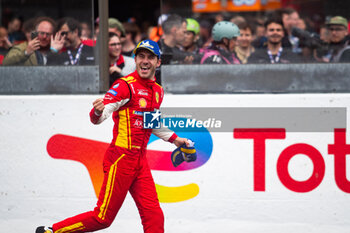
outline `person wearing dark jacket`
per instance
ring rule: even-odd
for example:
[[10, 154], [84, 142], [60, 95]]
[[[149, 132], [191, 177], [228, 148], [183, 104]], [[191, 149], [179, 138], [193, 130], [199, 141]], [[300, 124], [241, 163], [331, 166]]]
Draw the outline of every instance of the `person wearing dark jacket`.
[[55, 26], [54, 20], [48, 17], [40, 17], [35, 20], [34, 25], [34, 31], [32, 31], [30, 38], [26, 41], [12, 47], [5, 57], [3, 61], [3, 65], [10, 66], [28, 66], [47, 65], [47, 57], [50, 52], [50, 47], [51, 39]]
[[158, 42], [158, 46], [159, 45], [162, 52], [162, 64], [179, 64], [183, 63], [186, 58], [187, 54], [179, 49], [185, 39], [185, 35], [187, 24], [186, 20], [179, 15], [173, 14], [168, 17], [166, 21], [162, 25], [164, 33], [162, 37]]
[[267, 42], [267, 46], [261, 49], [257, 49], [248, 59], [248, 63], [260, 63], [264, 64], [287, 63], [294, 63], [299, 62], [297, 55], [291, 51], [291, 49], [282, 46], [282, 39], [284, 36], [284, 32], [283, 25], [282, 21], [278, 18], [270, 18], [265, 24], [266, 30]]
[[51, 39], [51, 51], [48, 55], [47, 60], [47, 65], [94, 65], [95, 61], [93, 47], [83, 44], [80, 38], [81, 34], [81, 27], [79, 22], [72, 18], [68, 17], [62, 19], [58, 22], [56, 35]]
[[[348, 21], [344, 17], [338, 16], [334, 16], [336, 17], [331, 18], [329, 22], [326, 25], [330, 35], [330, 42], [328, 45], [328, 52], [329, 62], [350, 62], [350, 37], [348, 33]], [[323, 61], [328, 62], [328, 59]]]

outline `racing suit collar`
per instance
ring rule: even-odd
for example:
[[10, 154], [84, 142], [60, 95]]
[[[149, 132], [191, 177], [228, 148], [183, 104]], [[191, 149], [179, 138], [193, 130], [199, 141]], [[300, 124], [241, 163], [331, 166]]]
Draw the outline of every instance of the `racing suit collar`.
[[154, 76], [152, 79], [145, 79], [141, 78], [137, 72], [136, 70], [133, 74], [132, 72], [132, 76], [136, 78], [139, 82], [147, 86], [151, 86], [156, 82], [154, 81], [156, 80]]

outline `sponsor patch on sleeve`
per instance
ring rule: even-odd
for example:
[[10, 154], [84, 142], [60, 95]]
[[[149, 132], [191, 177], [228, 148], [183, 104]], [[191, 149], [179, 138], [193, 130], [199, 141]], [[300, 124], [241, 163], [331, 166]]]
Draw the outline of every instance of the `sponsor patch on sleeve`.
[[134, 110], [133, 114], [134, 113], [136, 115], [143, 116], [143, 112]]
[[114, 96], [116, 96], [118, 92], [117, 92], [114, 90], [110, 89], [107, 93], [109, 93], [113, 95]]

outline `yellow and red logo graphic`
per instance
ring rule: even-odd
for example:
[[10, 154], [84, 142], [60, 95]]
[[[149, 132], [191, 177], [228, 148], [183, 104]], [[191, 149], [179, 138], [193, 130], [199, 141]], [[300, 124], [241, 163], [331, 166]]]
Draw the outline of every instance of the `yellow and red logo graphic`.
[[[97, 197], [103, 182], [103, 172], [102, 165], [105, 152], [110, 144], [103, 142], [67, 135], [57, 134], [51, 137], [47, 144], [47, 152], [52, 158], [59, 159], [64, 159], [76, 161], [81, 163], [87, 168]], [[176, 133], [181, 137], [185, 137], [190, 138], [196, 142], [197, 156], [196, 162], [184, 163], [175, 168], [172, 164], [171, 159], [171, 152], [167, 151], [147, 150], [147, 154], [149, 165], [152, 170], [175, 172], [194, 169], [200, 167], [208, 161], [211, 155], [213, 146], [211, 134], [205, 129], [200, 132], [182, 132]], [[173, 187], [157, 184], [156, 185], [159, 201], [163, 203], [171, 203], [184, 201], [193, 198], [199, 194], [199, 185], [192, 183], [181, 186]], [[152, 135], [149, 142], [150, 143], [156, 140], [160, 140], [156, 136]]]

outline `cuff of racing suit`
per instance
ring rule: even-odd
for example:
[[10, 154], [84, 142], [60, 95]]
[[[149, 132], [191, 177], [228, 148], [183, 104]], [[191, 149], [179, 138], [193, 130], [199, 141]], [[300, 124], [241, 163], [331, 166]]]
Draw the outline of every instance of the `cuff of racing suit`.
[[174, 133], [173, 134], [168, 140], [170, 143], [173, 143], [178, 136]]
[[90, 121], [94, 124], [96, 124], [101, 116], [102, 115], [97, 115], [95, 112], [94, 108], [92, 108], [92, 111], [91, 109], [89, 116], [90, 114]]

